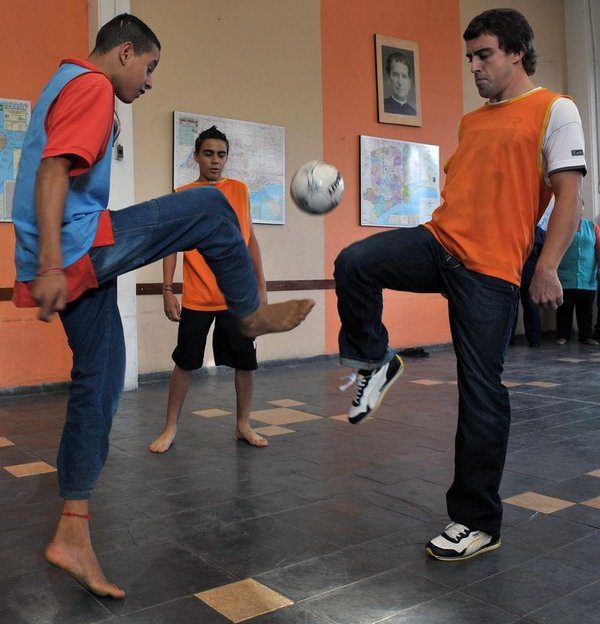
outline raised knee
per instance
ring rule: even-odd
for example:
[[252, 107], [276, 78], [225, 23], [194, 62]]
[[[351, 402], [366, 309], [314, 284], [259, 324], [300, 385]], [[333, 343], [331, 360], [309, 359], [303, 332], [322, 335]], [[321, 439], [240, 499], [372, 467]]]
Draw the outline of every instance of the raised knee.
[[359, 243], [355, 243], [341, 250], [334, 263], [334, 277], [337, 279], [344, 275], [353, 274], [363, 266], [364, 256], [361, 247]]

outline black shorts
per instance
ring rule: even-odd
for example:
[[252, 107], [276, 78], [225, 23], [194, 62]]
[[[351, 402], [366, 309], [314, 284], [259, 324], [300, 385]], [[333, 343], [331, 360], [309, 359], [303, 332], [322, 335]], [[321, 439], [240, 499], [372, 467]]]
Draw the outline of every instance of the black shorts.
[[206, 341], [211, 325], [215, 320], [215, 327], [213, 335], [213, 351], [216, 365], [225, 365], [238, 370], [257, 370], [257, 365], [255, 341], [240, 334], [237, 318], [227, 311], [199, 311], [182, 308], [178, 332], [178, 340], [177, 345], [172, 355], [172, 359], [179, 368], [186, 370], [194, 370], [202, 367]]

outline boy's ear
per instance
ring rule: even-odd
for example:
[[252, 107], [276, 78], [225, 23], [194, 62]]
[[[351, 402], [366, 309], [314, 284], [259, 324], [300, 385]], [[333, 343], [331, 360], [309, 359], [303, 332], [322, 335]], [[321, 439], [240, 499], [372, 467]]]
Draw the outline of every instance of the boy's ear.
[[122, 65], [126, 65], [129, 60], [134, 56], [134, 48], [132, 42], [125, 42], [119, 46], [119, 58]]

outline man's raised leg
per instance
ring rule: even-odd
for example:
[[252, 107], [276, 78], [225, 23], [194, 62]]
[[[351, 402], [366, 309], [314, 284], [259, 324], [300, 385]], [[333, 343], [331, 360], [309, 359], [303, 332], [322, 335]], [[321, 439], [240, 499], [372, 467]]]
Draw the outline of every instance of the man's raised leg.
[[348, 414], [349, 423], [357, 424], [376, 411], [389, 388], [402, 375], [403, 365], [401, 358], [389, 349], [387, 331], [382, 321], [383, 307], [382, 289], [387, 288], [395, 290], [418, 292], [440, 292], [440, 284], [436, 259], [438, 245], [433, 237], [424, 227], [404, 228], [375, 235], [353, 244], [341, 252], [336, 260], [334, 273], [338, 300], [338, 310], [342, 323], [339, 338], [341, 364], [357, 369], [355, 392]]

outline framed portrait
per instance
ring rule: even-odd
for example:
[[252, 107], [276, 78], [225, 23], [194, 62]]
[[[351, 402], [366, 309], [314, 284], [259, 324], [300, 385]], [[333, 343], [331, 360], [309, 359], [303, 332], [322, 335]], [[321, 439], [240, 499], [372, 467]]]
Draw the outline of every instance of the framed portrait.
[[375, 39], [378, 109], [378, 119], [380, 123], [386, 123], [417, 126], [422, 126], [422, 116], [420, 92], [419, 52], [418, 45], [419, 43], [376, 34]]

